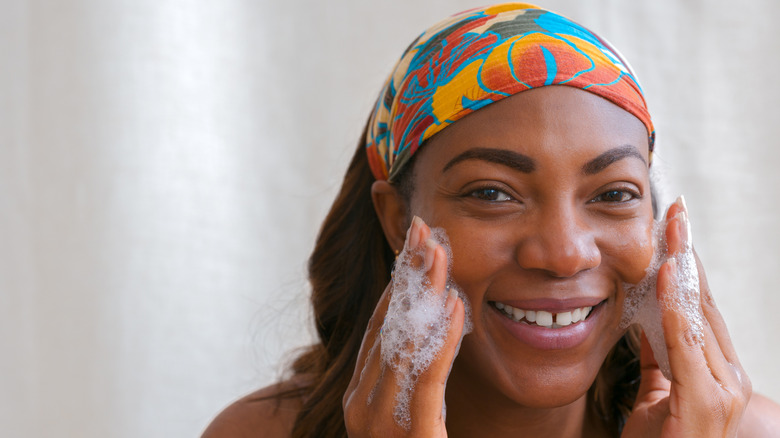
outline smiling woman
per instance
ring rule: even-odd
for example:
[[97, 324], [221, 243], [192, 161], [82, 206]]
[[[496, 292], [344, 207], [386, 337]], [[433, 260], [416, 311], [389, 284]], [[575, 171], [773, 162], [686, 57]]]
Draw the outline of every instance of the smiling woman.
[[[465, 398], [448, 397], [448, 407], [453, 421], [460, 422], [474, 403], [494, 413], [506, 410], [499, 405], [508, 400], [523, 406], [555, 408], [563, 415], [552, 420], [560, 424], [570, 417], [562, 412], [585, 409], [586, 395], [607, 355], [624, 333], [619, 328], [626, 283], [638, 283], [652, 257], [652, 213], [648, 167], [647, 130], [635, 117], [604, 99], [573, 87], [551, 86], [518, 94], [479, 111], [437, 135], [418, 153], [413, 171], [414, 189], [410, 202], [411, 211], [448, 232], [454, 256], [452, 276], [467, 295], [472, 307], [474, 330], [466, 336], [447, 385], [450, 392], [470, 394]], [[391, 240], [402, 246], [404, 221], [390, 194], [382, 220], [393, 233]], [[586, 313], [584, 320], [557, 328], [551, 326], [562, 315], [578, 311]], [[468, 419], [456, 428], [474, 436], [478, 423]], [[517, 413], [505, 417], [508, 423], [517, 423]]]
[[[468, 11], [444, 20], [421, 35], [404, 53], [381, 94], [334, 205], [324, 223], [309, 265], [314, 310], [320, 341], [294, 363], [293, 378], [237, 401], [216, 419], [204, 436], [451, 436], [455, 437], [548, 436], [767, 436], [780, 411], [779, 407], [752, 392], [710, 293], [700, 265], [695, 309], [680, 304], [678, 279], [689, 275], [681, 258], [692, 243], [686, 208], [681, 199], [669, 208], [664, 222], [665, 248], [657, 248], [650, 174], [655, 133], [639, 84], [619, 55], [596, 35], [558, 15], [529, 5], [513, 3]], [[421, 311], [447, 312], [433, 327], [446, 327], [446, 338], [429, 366], [413, 376], [414, 387], [401, 387], [412, 367], [403, 358], [429, 348], [430, 336], [407, 342], [404, 355], [387, 354], [385, 316], [397, 317], [391, 298], [403, 288], [415, 287], [440, 299]], [[630, 288], [644, 280], [658, 250], [671, 254], [657, 273], [657, 299], [673, 380], [666, 380], [638, 328], [623, 325]], [[395, 254], [402, 250], [419, 256], [399, 260], [425, 272], [417, 283], [391, 278]], [[409, 417], [400, 420], [394, 407], [400, 393], [408, 394]], [[444, 229], [449, 239], [449, 252], [435, 239], [429, 226]], [[422, 304], [408, 301], [399, 306], [403, 311]]]

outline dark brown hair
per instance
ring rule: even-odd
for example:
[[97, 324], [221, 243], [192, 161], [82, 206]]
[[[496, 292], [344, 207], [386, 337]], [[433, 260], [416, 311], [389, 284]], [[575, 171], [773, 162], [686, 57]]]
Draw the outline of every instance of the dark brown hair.
[[[371, 187], [374, 180], [362, 142], [357, 150], [347, 170], [343, 184], [320, 230], [308, 266], [312, 291], [311, 300], [319, 341], [310, 347], [293, 362], [292, 372], [306, 383], [298, 388], [281, 393], [277, 397], [301, 397], [303, 406], [296, 419], [292, 437], [346, 437], [343, 415], [342, 399], [353, 373], [364, 331], [382, 292], [390, 280], [394, 254], [386, 240], [372, 202]], [[618, 436], [633, 405], [639, 383], [638, 332], [632, 328], [616, 345], [607, 357], [588, 394], [590, 414], [614, 436]], [[402, 196], [410, 196], [413, 163], [409, 163], [406, 170], [398, 179]]]
[[359, 143], [358, 149], [348, 168], [341, 188], [319, 232], [308, 266], [312, 291], [311, 300], [319, 342], [298, 357], [292, 365], [293, 374], [304, 376], [306, 383], [300, 389], [287, 392], [281, 396], [302, 396], [303, 406], [297, 417], [292, 434], [293, 437], [346, 437], [343, 415], [342, 398], [353, 373], [364, 331], [382, 292], [389, 282], [394, 254], [386, 240], [378, 218], [375, 212], [371, 195], [373, 179], [363, 145]]

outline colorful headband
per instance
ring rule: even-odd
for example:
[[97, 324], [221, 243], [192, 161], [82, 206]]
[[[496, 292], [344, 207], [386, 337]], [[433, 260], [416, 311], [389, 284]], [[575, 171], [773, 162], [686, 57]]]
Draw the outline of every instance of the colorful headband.
[[489, 104], [525, 90], [550, 85], [566, 85], [586, 90], [609, 100], [632, 114], [645, 124], [649, 135], [649, 149], [652, 154], [655, 133], [640, 85], [627, 65], [610, 45], [588, 30], [557, 14], [523, 3], [508, 3], [464, 12], [443, 21], [424, 32], [404, 53], [384, 87], [370, 118], [365, 141], [372, 173], [379, 180], [393, 180], [423, 142], [455, 121]]

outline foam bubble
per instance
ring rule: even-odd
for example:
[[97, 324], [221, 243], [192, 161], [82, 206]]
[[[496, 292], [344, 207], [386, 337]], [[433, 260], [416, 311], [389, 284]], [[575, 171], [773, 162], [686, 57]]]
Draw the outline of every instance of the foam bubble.
[[[392, 294], [382, 329], [381, 357], [383, 364], [394, 371], [399, 389], [395, 396], [394, 417], [397, 423], [408, 430], [411, 424], [410, 404], [418, 378], [438, 356], [445, 342], [450, 325], [450, 316], [445, 307], [447, 293], [436, 293], [425, 276], [424, 263], [414, 263], [423, 259], [426, 246], [422, 245], [417, 248], [404, 248], [397, 258], [392, 281], [393, 285]], [[452, 254], [446, 234], [442, 228], [432, 228], [430, 237], [445, 249], [447, 256], [447, 289], [455, 289], [466, 307], [466, 315], [463, 336], [471, 330], [471, 318], [467, 298], [457, 287], [451, 279]]]
[[[672, 376], [661, 319], [662, 310], [671, 309], [684, 315], [689, 324], [694, 339], [702, 342], [703, 322], [700, 307], [699, 277], [692, 246], [690, 242], [690, 230], [688, 233], [689, 239], [682, 251], [669, 257], [665, 236], [667, 221], [654, 221], [654, 255], [643, 279], [635, 285], [626, 284], [624, 288], [627, 292], [620, 327], [625, 330], [631, 324], [638, 323], [647, 337], [659, 367], [666, 378], [671, 380]], [[677, 274], [672, 277], [672, 291], [665, 296], [663, 302], [659, 302], [656, 292], [658, 271], [663, 264], [673, 258], [677, 264]]]

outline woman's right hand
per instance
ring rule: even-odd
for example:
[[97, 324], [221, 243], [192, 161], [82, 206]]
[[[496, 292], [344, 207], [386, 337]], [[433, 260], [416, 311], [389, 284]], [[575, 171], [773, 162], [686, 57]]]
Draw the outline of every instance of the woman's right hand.
[[[430, 228], [419, 218], [415, 217], [407, 233], [406, 248], [424, 248], [423, 259], [414, 261], [428, 267], [426, 277], [434, 294], [447, 294], [445, 307], [451, 315], [446, 341], [435, 359], [416, 381], [409, 405], [410, 424], [408, 428], [403, 427], [394, 417], [396, 394], [400, 391], [399, 382], [403, 380], [398, 374], [397, 367], [391, 367], [382, 362], [382, 343], [381, 330], [392, 293], [392, 281], [384, 291], [368, 324], [365, 332], [352, 378], [343, 399], [346, 429], [350, 437], [368, 437], [372, 436], [393, 437], [417, 436], [422, 437], [447, 437], [443, 408], [446, 382], [461, 338], [465, 315], [463, 304], [456, 293], [446, 291], [447, 263], [445, 250], [430, 238]], [[415, 345], [409, 345], [409, 349], [415, 349]]]
[[[664, 377], [646, 338], [643, 334], [640, 355], [641, 378], [635, 405], [622, 433], [626, 437], [736, 437], [746, 407], [752, 392], [751, 383], [740, 363], [723, 319], [715, 304], [702, 266], [694, 252], [699, 287], [695, 301], [680, 297], [679, 282], [686, 280], [679, 261], [690, 244], [690, 226], [683, 200], [678, 200], [667, 212], [666, 239], [669, 253], [675, 257], [662, 265], [658, 275], [657, 296], [662, 305], [662, 323], [672, 375], [671, 382]], [[690, 307], [691, 301], [697, 305]]]

